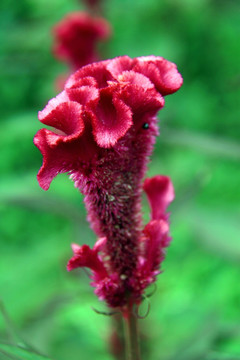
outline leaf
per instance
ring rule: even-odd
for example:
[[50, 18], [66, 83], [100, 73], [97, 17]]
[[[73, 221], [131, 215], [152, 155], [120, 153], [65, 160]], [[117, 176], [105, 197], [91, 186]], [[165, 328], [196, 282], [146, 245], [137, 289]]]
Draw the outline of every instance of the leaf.
[[194, 206], [194, 204], [181, 209], [181, 213], [178, 213], [178, 216], [188, 223], [188, 224], [194, 231], [199, 242], [210, 251], [218, 254], [233, 261], [239, 261], [240, 257], [240, 245], [239, 238], [240, 226], [238, 214], [223, 209], [218, 210]]
[[223, 256], [232, 260], [239, 261], [240, 257], [240, 253], [239, 232], [240, 230], [239, 219], [237, 219], [236, 214], [227, 214], [223, 212], [218, 211], [212, 212], [208, 210], [199, 208], [195, 210], [195, 212], [193, 208], [189, 213], [189, 218], [192, 224], [199, 236], [199, 240], [208, 248], [216, 253], [217, 252]]
[[6, 359], [15, 360], [50, 360], [50, 358], [32, 351], [28, 349], [21, 345], [14, 345], [0, 342], [0, 354], [4, 355]]
[[[41, 210], [53, 213], [61, 216], [79, 224], [81, 221], [81, 225], [84, 226], [86, 222], [83, 219], [84, 213], [81, 211], [83, 207], [81, 206], [76, 206], [75, 204], [71, 204], [69, 198], [64, 198], [64, 195], [58, 194], [56, 189], [54, 189], [53, 193], [47, 196], [37, 184], [36, 179], [35, 181], [36, 174], [29, 174], [25, 176], [22, 176], [20, 180], [16, 180], [15, 178], [7, 177], [0, 180], [0, 199], [3, 204], [18, 205], [24, 208], [27, 208]], [[75, 195], [81, 199], [81, 195], [75, 191]], [[62, 183], [60, 180], [60, 187]], [[69, 184], [73, 187], [71, 183]], [[64, 192], [66, 185], [63, 191]], [[64, 183], [62, 187], [63, 189]]]
[[172, 144], [175, 146], [182, 146], [197, 150], [211, 155], [223, 158], [228, 158], [234, 160], [240, 160], [240, 145], [233, 141], [227, 139], [215, 137], [210, 135], [201, 134], [196, 132], [192, 132], [183, 130], [179, 130], [171, 128], [164, 128], [164, 137], [161, 138], [161, 141], [167, 143]]
[[19, 337], [14, 326], [14, 325], [11, 320], [6, 310], [2, 300], [0, 298], [0, 312], [3, 318], [7, 332], [9, 338], [13, 341], [18, 341], [19, 339]]
[[24, 341], [18, 332], [8, 314], [1, 299], [0, 300], [0, 312], [2, 315], [5, 322], [6, 327], [10, 341], [11, 342], [7, 342], [2, 340], [0, 342], [0, 354], [4, 356], [4, 359], [0, 358], [2, 360], [8, 359], [17, 360], [31, 360], [50, 359], [45, 356], [39, 353]]
[[216, 352], [212, 352], [212, 353], [208, 355], [205, 359], [206, 360], [240, 360], [240, 356], [238, 356], [230, 354]]

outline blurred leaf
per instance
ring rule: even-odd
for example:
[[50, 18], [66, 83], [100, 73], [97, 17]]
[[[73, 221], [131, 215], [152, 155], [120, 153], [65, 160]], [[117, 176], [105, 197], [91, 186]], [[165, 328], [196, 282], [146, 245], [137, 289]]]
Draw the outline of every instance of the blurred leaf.
[[47, 357], [31, 351], [28, 349], [20, 345], [16, 346], [9, 344], [0, 342], [0, 354], [2, 354], [7, 358], [5, 359], [18, 360], [49, 360], [51, 359]]
[[1, 299], [0, 300], [0, 312], [3, 318], [6, 329], [9, 339], [11, 339], [12, 342], [18, 342], [20, 339], [19, 334], [18, 336], [17, 331], [6, 310], [4, 305]]
[[77, 207], [69, 203], [62, 200], [63, 199], [59, 199], [52, 197], [47, 198], [42, 196], [24, 196], [20, 194], [16, 194], [13, 196], [5, 196], [1, 199], [3, 203], [15, 205], [28, 208], [33, 209], [41, 210], [54, 213], [59, 215], [72, 221], [82, 225], [82, 226], [86, 225], [86, 222], [82, 220], [82, 214]]
[[223, 353], [217, 352], [213, 352], [211, 353], [205, 358], [203, 359], [206, 360], [240, 360], [240, 356], [235, 356], [237, 355]]
[[233, 260], [239, 261], [240, 257], [240, 241], [239, 243], [240, 225], [239, 218], [237, 218], [237, 214], [233, 214], [229, 213], [221, 212], [215, 210], [214, 212], [208, 209], [194, 208], [196, 209], [188, 209], [188, 218], [190, 223], [194, 228], [196, 232], [198, 239], [210, 250], [216, 251], [220, 254]]
[[27, 344], [22, 338], [15, 327], [8, 314], [4, 306], [2, 301], [0, 299], [0, 311], [3, 317], [8, 335], [10, 342], [0, 341], [0, 354], [4, 355], [8, 359], [13, 359], [32, 360], [49, 359], [45, 356], [40, 354], [32, 348], [32, 346]]
[[225, 139], [212, 136], [208, 134], [204, 134], [177, 129], [170, 128], [166, 127], [163, 131], [164, 131], [164, 136], [162, 136], [161, 141], [163, 142], [186, 147], [200, 151], [208, 154], [209, 155], [227, 158], [234, 160], [240, 160], [240, 147], [239, 143]]

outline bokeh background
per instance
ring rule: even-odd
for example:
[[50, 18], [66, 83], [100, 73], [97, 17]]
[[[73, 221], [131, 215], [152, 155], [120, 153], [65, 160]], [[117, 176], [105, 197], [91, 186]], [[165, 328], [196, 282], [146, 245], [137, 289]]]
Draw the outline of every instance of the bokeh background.
[[[176, 190], [176, 199], [171, 208], [171, 232], [173, 239], [163, 266], [164, 272], [158, 277], [157, 290], [150, 299], [151, 309], [147, 318], [140, 321], [143, 344], [143, 359], [156, 360], [201, 360], [240, 359], [240, 231], [239, 226], [240, 204], [240, 125], [240, 68], [240, 4], [239, 0], [105, 0], [104, 15], [112, 23], [113, 37], [100, 49], [104, 58], [127, 54], [132, 57], [151, 54], [160, 55], [176, 63], [185, 81], [180, 91], [166, 99], [166, 106], [160, 113], [160, 133], [147, 175], [164, 174], [171, 176]], [[82, 197], [64, 174], [55, 179], [47, 193], [37, 185], [36, 174], [42, 161], [40, 152], [33, 146], [32, 137], [41, 126], [37, 119], [37, 113], [56, 92], [54, 85], [57, 76], [68, 71], [67, 66], [54, 60], [51, 51], [52, 42], [51, 27], [69, 12], [85, 8], [78, 0], [0, 0], [0, 104], [1, 108], [0, 135], [0, 295], [2, 299], [0, 321], [0, 338], [8, 341], [14, 338], [18, 344], [21, 338], [41, 352], [56, 360], [110, 360], [114, 358], [108, 353], [108, 344], [111, 333], [111, 318], [95, 313], [90, 307], [105, 311], [104, 305], [98, 301], [89, 285], [89, 280], [84, 271], [67, 273], [65, 266], [71, 254], [70, 242], [93, 244], [96, 238], [87, 225]], [[0, 359], [36, 359], [33, 354], [20, 355], [12, 348], [12, 357], [6, 357], [7, 345], [0, 344]], [[149, 217], [146, 199], [142, 199], [145, 221]], [[144, 314], [147, 304], [140, 311]]]

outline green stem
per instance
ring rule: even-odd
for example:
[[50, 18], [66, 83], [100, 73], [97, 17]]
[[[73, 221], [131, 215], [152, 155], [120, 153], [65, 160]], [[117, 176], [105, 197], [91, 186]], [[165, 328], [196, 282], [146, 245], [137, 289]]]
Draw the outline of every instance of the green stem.
[[126, 356], [126, 360], [141, 360], [140, 353], [139, 345], [138, 326], [137, 316], [133, 313], [133, 307], [129, 304], [127, 311], [123, 314], [125, 329], [125, 336]]

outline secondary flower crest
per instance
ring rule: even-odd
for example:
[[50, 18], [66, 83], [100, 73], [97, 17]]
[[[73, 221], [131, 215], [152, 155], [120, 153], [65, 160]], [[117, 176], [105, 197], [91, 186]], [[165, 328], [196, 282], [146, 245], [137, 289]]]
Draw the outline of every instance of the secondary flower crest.
[[68, 172], [78, 188], [85, 196], [85, 202], [88, 213], [88, 220], [99, 239], [92, 250], [86, 245], [73, 245], [74, 256], [67, 265], [69, 270], [85, 266], [90, 268], [92, 272], [93, 285], [99, 298], [106, 300], [110, 307], [123, 306], [128, 302], [140, 302], [143, 291], [154, 280], [159, 271], [159, 266], [164, 257], [164, 249], [168, 244], [170, 239], [168, 233], [169, 229], [166, 209], [174, 196], [173, 187], [169, 178], [160, 176], [145, 180], [143, 187], [147, 195], [152, 211], [152, 219], [144, 228], [142, 224], [141, 207], [142, 181], [146, 171], [146, 167], [158, 131], [156, 114], [164, 105], [164, 96], [177, 91], [182, 84], [182, 78], [174, 64], [160, 57], [149, 56], [132, 59], [126, 56], [91, 64], [80, 69], [68, 79], [63, 92], [49, 102], [45, 108], [39, 112], [39, 121], [57, 130], [42, 129], [35, 135], [34, 142], [43, 155], [43, 164], [38, 174], [38, 180], [41, 187], [46, 190], [55, 176], [60, 173]]
[[69, 14], [52, 29], [56, 40], [53, 49], [55, 56], [59, 59], [68, 62], [74, 70], [75, 70], [87, 64], [91, 63], [99, 58], [96, 47], [99, 41], [105, 40], [109, 38], [111, 32], [109, 23], [105, 19], [98, 17], [92, 17], [86, 13], [82, 12], [76, 12]]
[[[141, 296], [145, 288], [150, 284], [155, 281], [156, 277], [160, 272], [159, 267], [165, 256], [165, 249], [170, 243], [168, 217], [165, 211], [174, 198], [174, 191], [173, 186], [169, 177], [159, 175], [145, 180], [143, 187], [148, 197], [152, 212], [152, 220], [145, 226], [140, 234], [138, 245], [138, 257], [136, 267], [128, 281], [128, 285], [131, 289], [132, 295], [131, 301], [137, 303], [141, 302]], [[88, 267], [92, 272], [92, 286], [96, 287], [95, 292], [101, 300], [106, 300], [109, 306], [113, 307], [120, 306], [124, 306], [126, 302], [126, 285], [123, 280], [127, 279], [126, 274], [120, 274], [111, 271], [111, 265], [110, 258], [107, 251], [107, 238], [99, 238], [92, 250], [86, 245], [80, 246], [76, 244], [72, 245], [74, 255], [68, 263], [67, 268], [70, 271], [76, 268], [83, 267]], [[157, 212], [154, 211], [158, 208]]]

